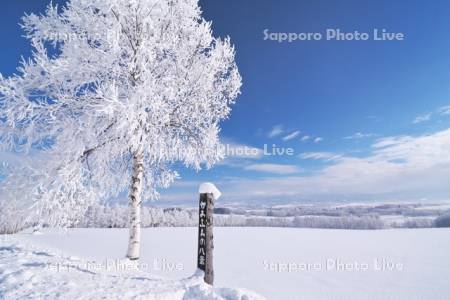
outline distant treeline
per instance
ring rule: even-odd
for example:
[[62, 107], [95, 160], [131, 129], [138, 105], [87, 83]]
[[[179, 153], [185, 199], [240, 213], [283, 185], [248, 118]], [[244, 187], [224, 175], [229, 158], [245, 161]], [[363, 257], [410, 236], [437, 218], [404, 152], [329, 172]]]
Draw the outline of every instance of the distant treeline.
[[[334, 205], [307, 205], [271, 207], [216, 207], [214, 219], [215, 226], [258, 227], [287, 227], [310, 228], [351, 229], [359, 229], [363, 230], [395, 228], [417, 228], [450, 227], [450, 210], [444, 206], [426, 206], [418, 204], [384, 204], [380, 205], [346, 205], [340, 206]], [[142, 227], [183, 227], [198, 226], [198, 208], [174, 207], [170, 208], [142, 206]], [[73, 221], [71, 227], [104, 228], [128, 228], [128, 206], [120, 204], [96, 204], [89, 207], [84, 216]], [[15, 233], [25, 228], [37, 225], [22, 217], [18, 207], [3, 204], [0, 200], [0, 213], [2, 217], [0, 224], [0, 233]]]
[[[261, 208], [219, 207], [214, 210], [215, 215], [214, 220], [215, 226], [270, 227], [328, 228], [341, 229], [370, 229], [450, 227], [450, 210], [434, 208], [421, 209], [419, 204], [384, 204], [376, 206], [330, 206], [326, 207], [320, 206], [277, 207]], [[166, 208], [143, 206], [142, 211], [142, 227], [174, 227], [197, 226], [198, 220], [197, 208], [184, 208], [180, 207]], [[80, 227], [103, 227], [120, 228], [127, 227], [128, 210], [126, 205], [97, 205], [89, 208], [84, 219], [75, 226]]]

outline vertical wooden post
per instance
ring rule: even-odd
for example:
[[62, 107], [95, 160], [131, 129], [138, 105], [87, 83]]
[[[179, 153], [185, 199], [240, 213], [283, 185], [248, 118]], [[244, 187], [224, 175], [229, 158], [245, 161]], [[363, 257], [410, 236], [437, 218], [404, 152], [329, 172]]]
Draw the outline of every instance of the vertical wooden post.
[[211, 183], [202, 183], [199, 188], [200, 199], [199, 202], [199, 219], [198, 238], [197, 267], [204, 272], [204, 279], [207, 284], [213, 285], [214, 280], [213, 259], [213, 251], [214, 247], [213, 240], [213, 222], [214, 202], [221, 196], [221, 192]]
[[205, 274], [204, 279], [207, 284], [213, 285], [214, 280], [213, 259], [213, 251], [214, 247], [213, 240], [213, 219], [214, 201], [214, 197], [213, 193], [200, 193], [199, 208], [199, 217], [198, 240], [198, 250], [197, 265], [199, 269], [203, 270]]

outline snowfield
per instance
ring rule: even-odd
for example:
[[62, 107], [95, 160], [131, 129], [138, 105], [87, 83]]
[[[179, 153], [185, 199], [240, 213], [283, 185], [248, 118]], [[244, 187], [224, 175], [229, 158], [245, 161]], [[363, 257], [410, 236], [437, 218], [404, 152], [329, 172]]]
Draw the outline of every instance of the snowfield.
[[[197, 228], [144, 228], [142, 234], [142, 257], [139, 265], [132, 265], [123, 259], [127, 245], [128, 229], [71, 229], [66, 232], [48, 231], [41, 235], [26, 233], [0, 236], [0, 299], [222, 299], [263, 299], [260, 295], [272, 299], [450, 299], [450, 229], [401, 229], [365, 231], [282, 228], [215, 228], [215, 289], [202, 283], [201, 274], [192, 275], [195, 271]], [[229, 287], [246, 287], [246, 289], [222, 288]]]
[[43, 251], [36, 247], [20, 245], [3, 240], [0, 249], [0, 299], [151, 299], [181, 299], [185, 300], [206, 299], [229, 299], [256, 300], [264, 298], [252, 292], [242, 289], [220, 288], [212, 288], [203, 282], [203, 273], [199, 271], [189, 277], [179, 280], [164, 279], [138, 270], [136, 263], [123, 259], [114, 261], [116, 268], [112, 270], [103, 268], [95, 262], [85, 260], [75, 257], [67, 257], [50, 250]]

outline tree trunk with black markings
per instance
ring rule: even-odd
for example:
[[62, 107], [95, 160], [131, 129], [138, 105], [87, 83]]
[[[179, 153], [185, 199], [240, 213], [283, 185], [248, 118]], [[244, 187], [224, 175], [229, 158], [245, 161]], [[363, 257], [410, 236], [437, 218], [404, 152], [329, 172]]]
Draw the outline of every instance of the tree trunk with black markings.
[[141, 229], [141, 204], [142, 200], [141, 198], [143, 182], [143, 173], [144, 169], [143, 164], [143, 155], [140, 151], [133, 156], [133, 163], [132, 178], [131, 185], [129, 193], [129, 220], [130, 224], [129, 231], [129, 242], [128, 246], [127, 257], [131, 260], [135, 260], [139, 259], [140, 251]]

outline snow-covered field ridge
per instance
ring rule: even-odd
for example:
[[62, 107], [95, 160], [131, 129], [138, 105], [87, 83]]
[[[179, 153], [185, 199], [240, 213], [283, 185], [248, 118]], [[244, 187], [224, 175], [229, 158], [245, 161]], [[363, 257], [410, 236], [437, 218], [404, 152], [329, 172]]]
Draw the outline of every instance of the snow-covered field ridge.
[[[51, 231], [38, 235], [23, 232], [18, 234], [0, 236], [0, 299], [159, 299], [263, 299], [258, 294], [273, 300], [283, 299], [332, 300], [337, 299], [448, 300], [450, 295], [450, 228], [419, 229], [353, 230], [282, 228], [215, 228], [214, 264], [215, 268], [215, 288], [204, 285], [198, 273], [195, 277], [197, 228], [143, 228], [141, 259], [136, 271], [123, 260], [126, 251], [127, 229], [71, 229], [64, 233]], [[246, 287], [246, 289], [222, 288], [229, 287]]]

